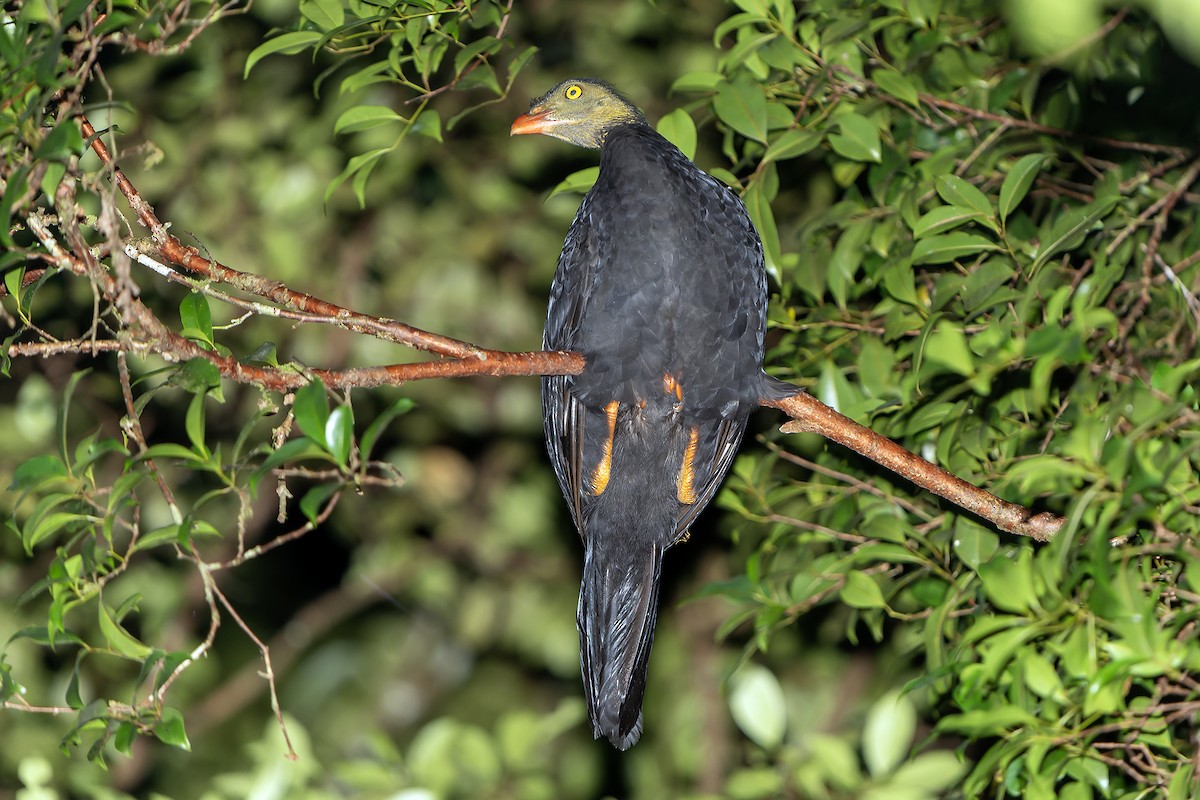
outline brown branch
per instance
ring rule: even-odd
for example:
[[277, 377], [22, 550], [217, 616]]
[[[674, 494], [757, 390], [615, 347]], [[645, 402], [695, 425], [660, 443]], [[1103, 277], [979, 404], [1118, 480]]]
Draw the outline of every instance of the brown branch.
[[144, 226], [149, 229], [154, 246], [166, 261], [188, 272], [230, 285], [288, 308], [320, 317], [326, 322], [354, 332], [371, 334], [425, 351], [454, 358], [484, 358], [494, 353], [466, 342], [432, 333], [392, 320], [363, 314], [286, 287], [282, 283], [257, 275], [239, 271], [202, 256], [196, 248], [185, 245], [158, 219], [154, 211], [115, 163], [109, 150], [86, 117], [80, 116], [81, 128], [93, 151], [112, 172], [116, 184]]
[[[166, 261], [190, 272], [231, 285], [291, 309], [323, 319], [352, 331], [371, 334], [446, 356], [451, 360], [337, 370], [279, 368], [250, 365], [205, 349], [167, 328], [138, 299], [120, 293], [117, 280], [94, 264], [89, 252], [72, 257], [62, 252], [47, 231], [40, 237], [55, 260], [76, 272], [88, 273], [110, 302], [114, 302], [129, 328], [138, 334], [137, 349], [152, 349], [170, 360], [203, 358], [214, 364], [224, 377], [280, 391], [298, 388], [315, 377], [336, 388], [387, 386], [418, 379], [489, 375], [493, 376], [579, 374], [586, 365], [582, 354], [566, 352], [536, 352], [514, 353], [488, 350], [466, 342], [436, 335], [395, 321], [369, 316], [287, 288], [281, 283], [233, 269], [205, 257], [173, 236], [113, 161], [112, 156], [86, 118], [80, 118], [83, 132], [104, 164], [111, 169], [117, 185], [141, 221], [150, 231], [153, 242]], [[1065, 521], [1049, 513], [1035, 514], [1023, 507], [1002, 500], [954, 476], [831, 409], [800, 390], [783, 400], [762, 400], [762, 405], [779, 408], [794, 419], [784, 427], [785, 432], [813, 431], [851, 449], [1007, 531], [1046, 542]], [[976, 111], [962, 105], [953, 110], [972, 114]], [[997, 118], [1000, 123], [1021, 125], [1010, 118]], [[943, 101], [941, 107], [957, 106]]]
[[1046, 542], [1066, 523], [1064, 519], [1048, 513], [1035, 514], [1022, 506], [1004, 501], [987, 492], [972, 485], [908, 451], [896, 443], [844, 416], [805, 392], [798, 391], [794, 395], [780, 400], [762, 399], [760, 405], [781, 409], [794, 419], [780, 428], [786, 433], [810, 432], [819, 434], [834, 441], [885, 467], [918, 486], [934, 493], [991, 522], [1002, 530]]

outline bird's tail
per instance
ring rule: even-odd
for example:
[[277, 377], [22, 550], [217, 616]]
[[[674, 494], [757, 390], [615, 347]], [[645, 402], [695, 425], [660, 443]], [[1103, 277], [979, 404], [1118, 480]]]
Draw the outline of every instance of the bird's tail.
[[625, 750], [637, 741], [642, 731], [642, 702], [645, 689], [647, 668], [655, 626], [663, 549], [655, 542], [637, 541], [638, 537], [591, 535], [587, 538], [577, 621], [581, 639], [581, 661], [586, 694], [595, 737], [605, 736], [617, 749]]

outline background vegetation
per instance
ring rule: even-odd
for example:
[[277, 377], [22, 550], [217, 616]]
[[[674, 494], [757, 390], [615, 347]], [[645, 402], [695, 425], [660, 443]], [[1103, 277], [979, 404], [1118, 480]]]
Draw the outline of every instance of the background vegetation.
[[[8, 520], [0, 566], [0, 793], [23, 797], [321, 798], [854, 797], [1190, 798], [1196, 785], [1200, 403], [1196, 393], [1199, 265], [1195, 4], [947, 0], [550, 3], [325, 0], [146, 4], [39, 0], [6, 4], [0, 22], [0, 218], [4, 380], [0, 381], [0, 505]], [[209, 355], [229, 355], [278, 377], [419, 359], [393, 342], [327, 325], [244, 311], [245, 292], [192, 275], [172, 282], [127, 255], [162, 257], [79, 130], [84, 112], [159, 218], [202, 255], [344, 306], [498, 349], [536, 349], [553, 262], [595, 156], [546, 139], [509, 141], [506, 128], [528, 99], [570, 74], [599, 75], [620, 86], [703, 167], [740, 188], [765, 239], [773, 281], [769, 370], [968, 480], [1069, 522], [1048, 546], [1000, 534], [820, 437], [778, 433], [779, 415], [763, 410], [719, 502], [670, 560], [640, 744], [624, 755], [590, 739], [580, 694], [574, 617], [579, 552], [543, 453], [536, 378], [471, 378], [332, 392], [315, 383], [295, 393], [220, 376]], [[151, 321], [200, 348], [188, 362]]]

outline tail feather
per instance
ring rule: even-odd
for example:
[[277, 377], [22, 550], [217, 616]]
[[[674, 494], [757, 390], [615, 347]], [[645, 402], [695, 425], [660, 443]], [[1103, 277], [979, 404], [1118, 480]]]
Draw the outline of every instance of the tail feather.
[[590, 536], [587, 541], [577, 621], [581, 639], [581, 662], [586, 694], [595, 737], [605, 736], [618, 749], [626, 750], [639, 739], [642, 731], [642, 702], [645, 689], [647, 668], [655, 626], [663, 550], [655, 543], [633, 546], [629, 541], [617, 542], [602, 536]]

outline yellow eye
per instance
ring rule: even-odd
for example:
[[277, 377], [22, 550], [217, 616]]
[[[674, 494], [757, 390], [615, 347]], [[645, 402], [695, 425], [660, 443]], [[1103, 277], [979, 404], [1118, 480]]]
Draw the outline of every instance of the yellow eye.
[[566, 88], [565, 93], [566, 98], [570, 100], [578, 99], [582, 93], [582, 89], [578, 84], [573, 84]]

